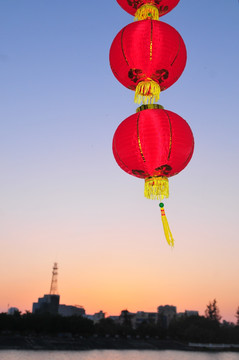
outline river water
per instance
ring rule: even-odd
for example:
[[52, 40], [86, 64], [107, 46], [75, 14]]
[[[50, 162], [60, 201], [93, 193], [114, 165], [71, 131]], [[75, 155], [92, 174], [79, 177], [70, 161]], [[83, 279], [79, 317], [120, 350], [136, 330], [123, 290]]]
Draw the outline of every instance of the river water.
[[34, 351], [26, 350], [28, 351], [12, 350], [0, 350], [0, 360], [239, 360], [239, 353], [231, 352], [202, 352], [180, 351], [173, 351], [167, 350], [163, 351], [133, 350], [123, 350], [119, 351], [115, 350], [103, 350], [81, 351]]

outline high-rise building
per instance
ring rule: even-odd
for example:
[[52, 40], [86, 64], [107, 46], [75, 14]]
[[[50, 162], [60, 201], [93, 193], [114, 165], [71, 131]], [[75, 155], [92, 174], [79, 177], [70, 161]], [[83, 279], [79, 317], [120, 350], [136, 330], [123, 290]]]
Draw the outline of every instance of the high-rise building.
[[160, 306], [156, 309], [158, 310], [157, 316], [158, 314], [158, 319], [157, 319], [159, 323], [161, 323], [162, 326], [166, 328], [168, 327], [170, 322], [175, 318], [177, 311], [175, 306], [170, 305], [166, 305], [164, 306]]

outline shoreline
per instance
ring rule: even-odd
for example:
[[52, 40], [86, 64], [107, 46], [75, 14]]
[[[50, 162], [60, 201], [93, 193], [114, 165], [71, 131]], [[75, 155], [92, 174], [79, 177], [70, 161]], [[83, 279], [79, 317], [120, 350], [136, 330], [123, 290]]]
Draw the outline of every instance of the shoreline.
[[60, 334], [56, 336], [16, 335], [0, 335], [0, 350], [44, 350], [67, 351], [106, 350], [161, 350], [194, 351], [200, 352], [205, 351], [213, 352], [226, 351], [239, 352], [239, 344], [204, 344], [192, 343], [186, 344], [172, 340], [161, 340], [153, 338], [141, 339], [130, 338], [98, 337], [73, 337], [69, 334]]

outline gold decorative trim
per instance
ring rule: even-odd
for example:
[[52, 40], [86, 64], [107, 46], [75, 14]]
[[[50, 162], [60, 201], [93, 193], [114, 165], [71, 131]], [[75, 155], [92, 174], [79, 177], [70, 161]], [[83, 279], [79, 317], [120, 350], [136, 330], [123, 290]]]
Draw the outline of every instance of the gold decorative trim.
[[153, 31], [153, 22], [151, 18], [151, 32], [150, 47], [150, 62], [152, 59], [152, 49], [153, 43], [152, 45]]
[[167, 160], [169, 161], [171, 155], [172, 141], [172, 126], [170, 118], [167, 112], [165, 110], [164, 112], [167, 116], [169, 122], [170, 134], [169, 147], [169, 151]]
[[141, 156], [144, 162], [146, 161], [144, 156], [143, 153], [140, 139], [139, 132], [139, 124], [140, 112], [137, 118], [137, 134], [138, 144]]

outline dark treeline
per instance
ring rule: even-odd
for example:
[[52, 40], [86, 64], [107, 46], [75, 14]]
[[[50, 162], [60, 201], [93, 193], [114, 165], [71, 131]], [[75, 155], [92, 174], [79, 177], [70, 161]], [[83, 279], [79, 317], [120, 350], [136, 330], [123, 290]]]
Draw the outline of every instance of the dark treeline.
[[95, 324], [90, 320], [81, 316], [63, 317], [59, 315], [41, 314], [34, 314], [28, 313], [24, 314], [16, 313], [13, 315], [8, 315], [3, 312], [0, 316], [0, 333], [4, 335], [9, 333], [25, 335], [54, 335], [67, 333], [73, 336], [82, 336], [87, 337], [96, 335], [100, 336], [115, 337], [123, 337], [148, 338], [169, 339], [184, 342], [214, 343], [239, 344], [239, 326], [226, 323], [222, 324], [216, 319], [212, 319], [202, 316], [182, 316], [171, 321], [168, 328], [163, 327], [160, 323], [143, 322], [134, 330], [132, 326], [130, 316], [126, 317], [121, 323], [115, 322], [110, 318], [106, 318], [101, 320]]
[[239, 327], [228, 323], [222, 324], [219, 321], [201, 316], [196, 316], [186, 317], [186, 316], [181, 318], [173, 320], [169, 326], [168, 333], [173, 339], [178, 340], [185, 342], [186, 341], [198, 343], [210, 343], [239, 344]]
[[64, 317], [59, 315], [43, 314], [37, 314], [27, 313], [22, 315], [16, 311], [14, 315], [8, 315], [5, 313], [0, 314], [0, 332], [5, 333], [10, 331], [11, 332], [25, 334], [33, 333], [36, 334], [48, 334], [65, 333], [65, 332], [74, 334], [85, 335], [85, 336], [90, 335], [94, 333], [94, 325], [92, 321], [86, 318], [79, 316]]

